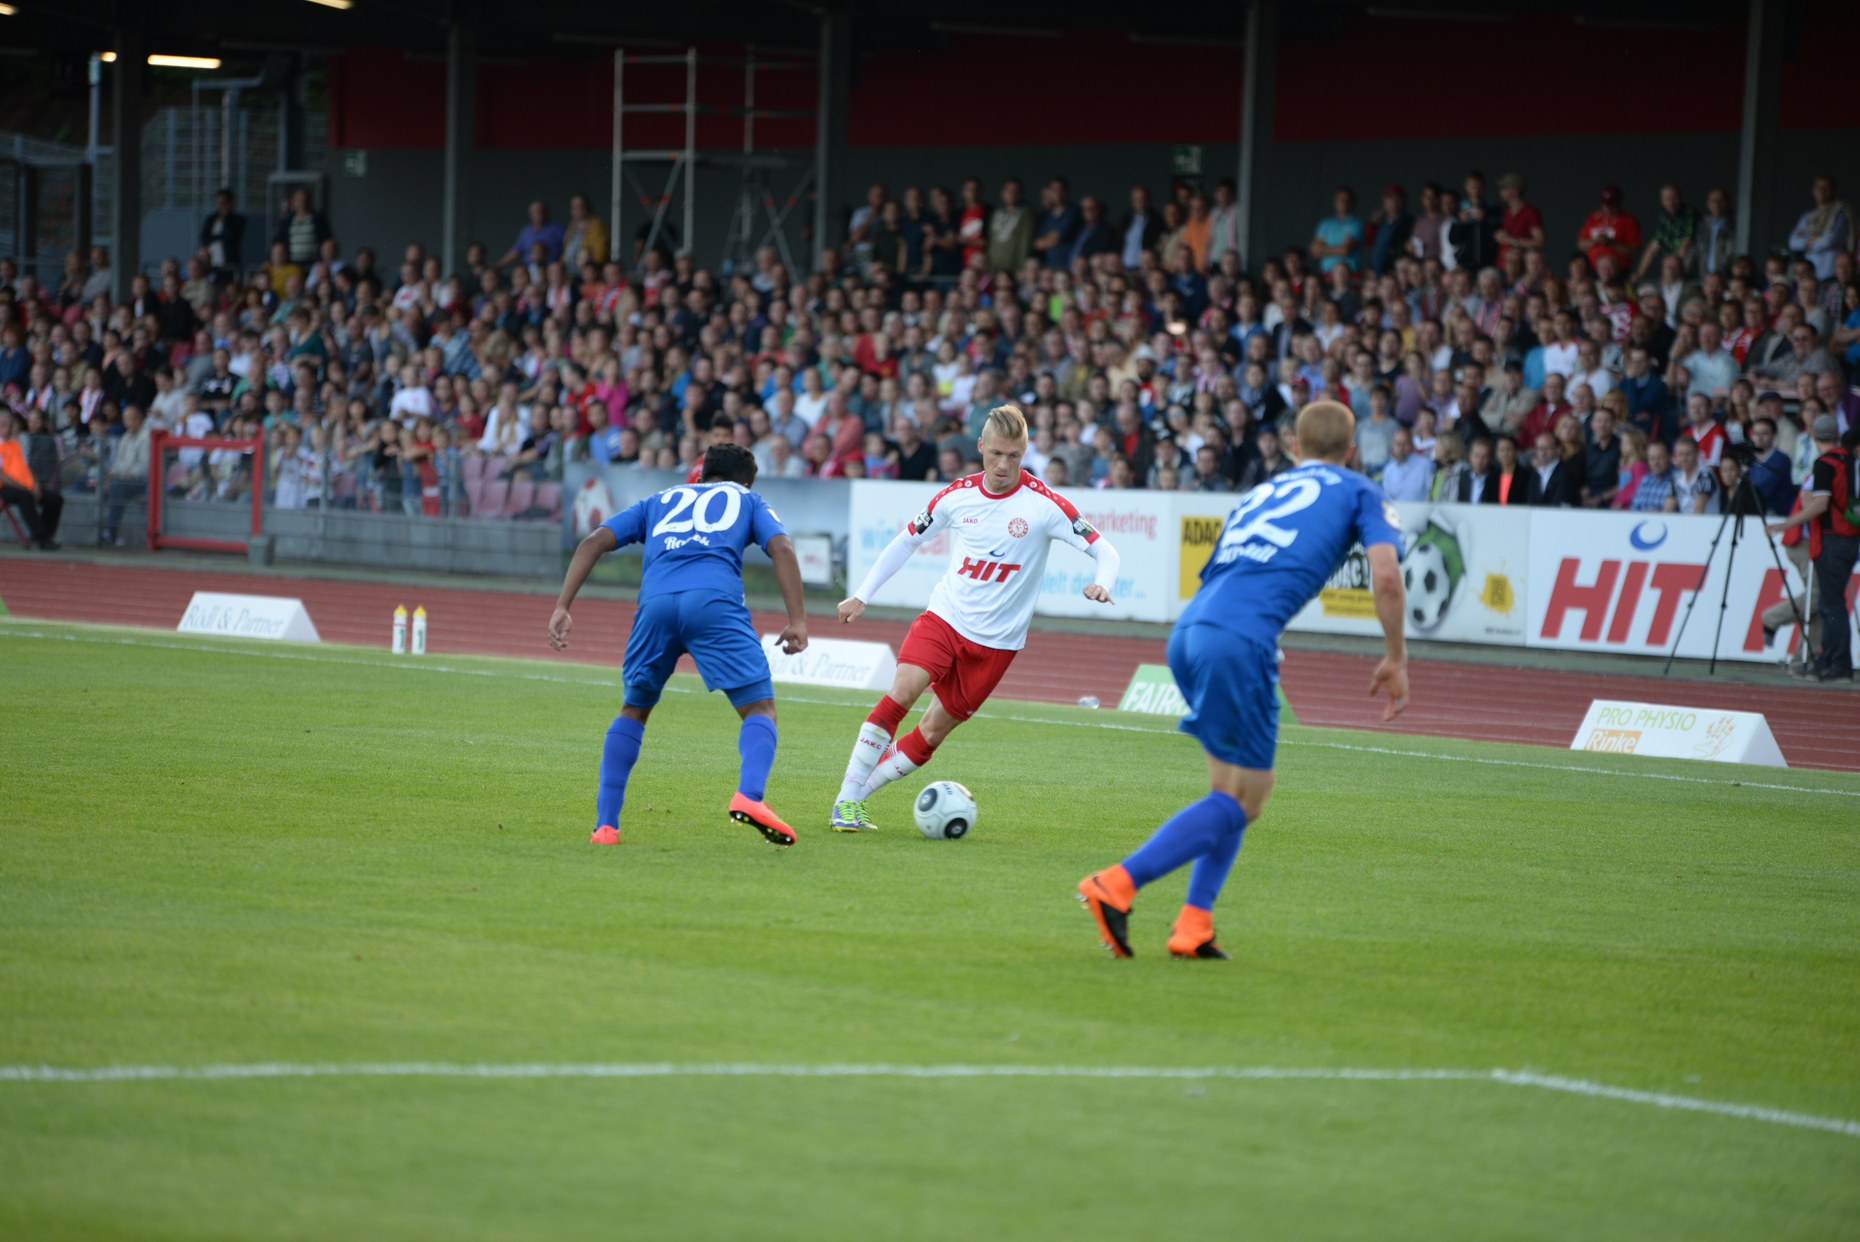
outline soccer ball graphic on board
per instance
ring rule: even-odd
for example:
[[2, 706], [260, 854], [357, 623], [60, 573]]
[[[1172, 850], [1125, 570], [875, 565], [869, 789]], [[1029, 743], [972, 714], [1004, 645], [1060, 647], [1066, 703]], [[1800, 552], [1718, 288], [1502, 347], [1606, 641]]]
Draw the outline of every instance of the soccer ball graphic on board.
[[1430, 515], [1427, 526], [1411, 544], [1402, 562], [1402, 574], [1407, 596], [1408, 620], [1416, 629], [1426, 631], [1438, 627], [1447, 614], [1466, 576], [1464, 549], [1451, 518], [1437, 512]]

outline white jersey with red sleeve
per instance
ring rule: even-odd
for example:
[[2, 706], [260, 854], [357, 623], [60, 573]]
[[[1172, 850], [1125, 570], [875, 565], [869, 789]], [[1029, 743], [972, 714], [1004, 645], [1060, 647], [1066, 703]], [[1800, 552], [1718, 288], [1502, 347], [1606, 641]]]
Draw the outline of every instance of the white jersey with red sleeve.
[[989, 493], [980, 473], [944, 486], [893, 544], [900, 554], [881, 556], [856, 596], [866, 601], [916, 547], [944, 532], [950, 537], [951, 555], [949, 569], [934, 589], [927, 608], [971, 642], [994, 649], [1015, 651], [1024, 648], [1052, 542], [1060, 540], [1095, 557], [1100, 583], [1109, 589], [1118, 569], [1117, 555], [1069, 501], [1024, 470], [1016, 486], [1005, 493]]

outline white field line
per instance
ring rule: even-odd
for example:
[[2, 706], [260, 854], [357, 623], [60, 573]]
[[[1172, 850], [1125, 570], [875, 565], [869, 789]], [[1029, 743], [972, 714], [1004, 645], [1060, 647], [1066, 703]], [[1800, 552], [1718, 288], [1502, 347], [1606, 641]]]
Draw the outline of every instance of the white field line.
[[1491, 1083], [1860, 1137], [1860, 1121], [1622, 1087], [1525, 1070], [1426, 1068], [1376, 1068], [1077, 1066], [1066, 1065], [685, 1063], [498, 1063], [367, 1062], [361, 1063], [255, 1063], [190, 1066], [126, 1065], [82, 1068], [26, 1065], [0, 1066], [0, 1082], [53, 1083], [335, 1078], [570, 1079], [708, 1078], [1067, 1079], [1294, 1081], [1446, 1081]]
[[[89, 644], [130, 646], [244, 657], [500, 679], [617, 688], [617, 678], [599, 678], [449, 665], [424, 657], [397, 662], [356, 659], [308, 650], [223, 648], [151, 638], [32, 630], [13, 622], [0, 624], [0, 638], [8, 637]], [[1391, 757], [1558, 772], [1571, 772], [1629, 779], [1646, 779], [1716, 787], [1742, 787], [1860, 799], [1860, 791], [1730, 778], [1619, 770], [1592, 766], [1463, 755], [1297, 738], [1280, 738], [1280, 745], [1383, 755]], [[1176, 730], [1087, 719], [1056, 719], [983, 710], [974, 718], [1061, 727], [1153, 734], [1174, 734]], [[810, 697], [780, 690], [778, 701], [830, 706], [848, 706], [849, 700]], [[690, 687], [666, 686], [668, 693], [699, 694]]]

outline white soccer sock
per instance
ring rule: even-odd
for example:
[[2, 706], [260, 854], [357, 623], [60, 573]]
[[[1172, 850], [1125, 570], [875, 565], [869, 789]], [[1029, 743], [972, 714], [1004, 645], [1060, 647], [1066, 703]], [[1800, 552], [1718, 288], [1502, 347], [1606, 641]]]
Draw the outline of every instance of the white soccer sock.
[[892, 742], [891, 736], [879, 725], [867, 721], [862, 724], [846, 769], [838, 800], [859, 800], [866, 781]]
[[920, 766], [908, 758], [901, 749], [894, 747], [877, 764], [858, 796], [862, 800], [871, 798], [879, 789], [918, 770]]

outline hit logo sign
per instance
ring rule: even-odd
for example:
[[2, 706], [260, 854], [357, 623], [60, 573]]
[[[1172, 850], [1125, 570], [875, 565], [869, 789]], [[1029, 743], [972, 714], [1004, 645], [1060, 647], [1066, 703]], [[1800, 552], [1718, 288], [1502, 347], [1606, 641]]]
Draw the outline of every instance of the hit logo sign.
[[979, 581], [1002, 583], [1006, 582], [1012, 574], [1020, 570], [1024, 566], [992, 560], [977, 560], [964, 556], [956, 572], [960, 575], [968, 576]]
[[[1561, 559], [1537, 636], [1551, 643], [1563, 637], [1564, 625], [1573, 613], [1583, 616], [1577, 637], [1582, 644], [1601, 643], [1663, 649], [1671, 638], [1673, 625], [1685, 594], [1698, 588], [1704, 565], [1677, 561], [1653, 562], [1635, 560], [1603, 559], [1591, 570], [1586, 570], [1583, 557], [1571, 556]], [[1651, 603], [1643, 616], [1643, 599]]]

